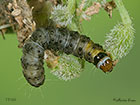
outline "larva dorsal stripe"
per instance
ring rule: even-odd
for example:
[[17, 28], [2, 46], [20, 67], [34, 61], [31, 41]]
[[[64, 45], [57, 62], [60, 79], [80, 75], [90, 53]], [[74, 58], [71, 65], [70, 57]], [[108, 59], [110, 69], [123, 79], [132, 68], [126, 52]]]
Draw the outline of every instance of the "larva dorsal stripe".
[[[40, 28], [35, 31], [30, 38], [26, 41], [24, 46], [23, 47], [23, 56], [21, 60], [22, 61], [23, 71], [25, 77], [30, 84], [36, 87], [37, 87], [43, 84], [45, 78], [43, 65], [44, 51], [48, 49], [53, 51], [57, 51], [68, 54], [71, 54], [82, 59], [84, 59], [89, 62], [94, 64], [95, 66], [99, 68], [105, 72], [110, 72], [113, 68], [113, 62], [109, 55], [103, 49], [100, 45], [95, 43], [88, 37], [84, 35], [80, 35], [78, 32], [72, 31], [67, 30], [69, 29], [63, 28], [59, 28], [49, 27], [47, 28]], [[107, 58], [109, 59], [104, 59]]]

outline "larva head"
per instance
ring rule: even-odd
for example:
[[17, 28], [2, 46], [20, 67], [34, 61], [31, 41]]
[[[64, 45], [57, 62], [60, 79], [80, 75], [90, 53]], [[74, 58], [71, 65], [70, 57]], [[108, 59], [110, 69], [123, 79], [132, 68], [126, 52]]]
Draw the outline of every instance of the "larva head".
[[23, 70], [24, 77], [25, 77], [29, 84], [30, 84], [35, 87], [39, 87], [39, 86], [43, 85], [45, 78], [44, 71], [43, 67], [41, 70]]
[[103, 72], [107, 73], [105, 72], [111, 72], [113, 69], [113, 62], [110, 56], [108, 56], [105, 52], [100, 52], [94, 59], [95, 64], [96, 63], [97, 68], [100, 68]]
[[98, 64], [98, 67], [104, 71], [106, 73], [107, 72], [111, 72], [113, 69], [113, 63], [111, 59], [109, 58], [111, 57], [106, 57], [100, 62], [102, 63]]

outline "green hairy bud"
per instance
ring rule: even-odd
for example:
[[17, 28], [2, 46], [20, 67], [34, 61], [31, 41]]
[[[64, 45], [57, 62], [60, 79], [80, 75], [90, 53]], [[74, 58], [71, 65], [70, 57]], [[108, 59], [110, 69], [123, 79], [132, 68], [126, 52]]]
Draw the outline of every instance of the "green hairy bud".
[[105, 45], [104, 45], [108, 52], [110, 52], [114, 60], [115, 59], [120, 59], [128, 54], [134, 44], [133, 45], [134, 41], [134, 37], [135, 29], [133, 27], [132, 22], [128, 13], [123, 4], [122, 0], [115, 0], [116, 6], [117, 4], [117, 10], [118, 8], [122, 21], [122, 22], [118, 24], [112, 29], [111, 29], [110, 33], [106, 35]]

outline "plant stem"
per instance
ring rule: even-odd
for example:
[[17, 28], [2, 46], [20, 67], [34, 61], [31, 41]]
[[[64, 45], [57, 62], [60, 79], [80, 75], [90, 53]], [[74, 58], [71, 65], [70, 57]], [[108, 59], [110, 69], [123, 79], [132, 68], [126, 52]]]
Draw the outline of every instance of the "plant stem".
[[67, 5], [69, 12], [73, 15], [75, 13], [76, 7], [76, 0], [68, 0], [68, 7]]
[[115, 2], [120, 13], [121, 18], [124, 25], [131, 25], [132, 23], [132, 22], [128, 13], [126, 9], [123, 4], [122, 0], [115, 0]]

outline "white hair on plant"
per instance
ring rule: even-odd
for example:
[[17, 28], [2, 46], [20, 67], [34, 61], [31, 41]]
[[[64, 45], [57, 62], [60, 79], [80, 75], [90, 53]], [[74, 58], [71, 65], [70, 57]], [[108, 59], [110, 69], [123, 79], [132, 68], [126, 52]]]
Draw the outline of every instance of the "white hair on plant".
[[61, 26], [68, 26], [66, 25], [71, 24], [73, 16], [73, 14], [72, 16], [67, 7], [67, 6], [58, 5], [53, 7], [53, 11], [51, 13], [51, 18], [53, 21]]
[[127, 55], [131, 49], [133, 45], [134, 41], [134, 35], [135, 31], [133, 27], [131, 25], [127, 26], [129, 25], [124, 25], [121, 23], [120, 23], [115, 26], [114, 27], [109, 34], [107, 34], [105, 42], [105, 48], [112, 54], [113, 58], [118, 59], [122, 58], [122, 57]]
[[74, 56], [70, 55], [68, 55], [64, 54], [60, 57], [59, 62], [56, 68], [51, 71], [51, 73], [59, 78], [59, 79], [67, 81], [68, 80], [69, 80], [79, 77], [81, 72], [83, 71], [82, 66], [78, 60]]
[[120, 14], [122, 21], [122, 23], [120, 23], [115, 26], [114, 27], [109, 34], [107, 34], [105, 42], [105, 47], [112, 55], [114, 60], [115, 59], [120, 59], [128, 54], [131, 49], [133, 45], [135, 36], [134, 37], [135, 29], [133, 27], [132, 22], [128, 13], [123, 4], [122, 0], [114, 0], [117, 6], [117, 8]]

